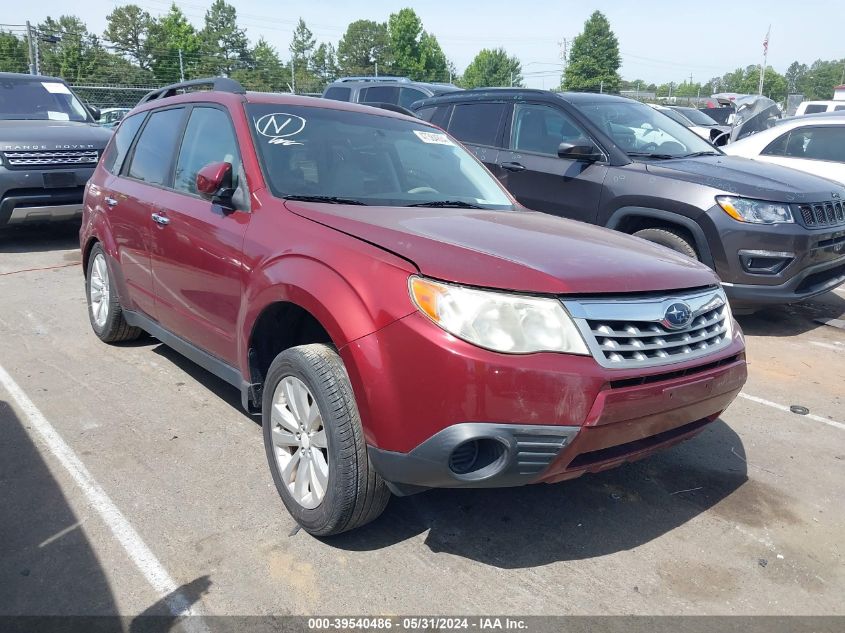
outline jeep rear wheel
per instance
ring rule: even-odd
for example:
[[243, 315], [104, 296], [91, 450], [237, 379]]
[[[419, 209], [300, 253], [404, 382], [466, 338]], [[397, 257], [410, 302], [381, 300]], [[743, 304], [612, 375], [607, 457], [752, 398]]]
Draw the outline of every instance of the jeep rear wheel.
[[680, 231], [669, 228], [647, 228], [635, 232], [633, 235], [671, 249], [698, 261], [699, 257], [694, 247], [688, 238]]
[[110, 274], [105, 253], [100, 244], [96, 244], [90, 252], [86, 280], [86, 290], [89, 318], [92, 328], [97, 336], [104, 342], [108, 343], [135, 340], [143, 331], [139, 328], [130, 326], [125, 320], [115, 287]]
[[341, 359], [333, 349], [322, 343], [291, 348], [279, 354], [270, 366], [264, 387], [262, 407], [262, 420], [265, 448], [274, 483], [286, 507], [295, 520], [309, 533], [319, 536], [337, 534], [366, 524], [382, 514], [390, 495], [385, 483], [370, 465], [354, 395]]

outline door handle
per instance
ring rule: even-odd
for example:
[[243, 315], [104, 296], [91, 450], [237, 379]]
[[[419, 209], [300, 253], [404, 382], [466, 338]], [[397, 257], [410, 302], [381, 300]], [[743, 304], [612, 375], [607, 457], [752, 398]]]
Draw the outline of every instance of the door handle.
[[117, 205], [118, 201], [116, 199], [109, 197], [105, 197], [104, 201], [109, 207], [113, 207]]
[[503, 162], [500, 166], [504, 169], [509, 171], [516, 172], [524, 171], [526, 169], [525, 166], [520, 163], [516, 162]]
[[165, 216], [162, 212], [156, 212], [151, 215], [153, 221], [162, 226], [166, 226], [170, 223], [170, 219]]

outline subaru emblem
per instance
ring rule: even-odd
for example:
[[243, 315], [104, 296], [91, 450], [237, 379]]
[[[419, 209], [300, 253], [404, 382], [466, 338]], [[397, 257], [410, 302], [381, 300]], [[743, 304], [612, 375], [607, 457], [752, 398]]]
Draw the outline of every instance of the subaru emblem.
[[685, 302], [677, 301], [668, 306], [665, 312], [663, 320], [663, 324], [670, 329], [681, 329], [688, 325], [692, 319], [692, 312], [690, 307]]

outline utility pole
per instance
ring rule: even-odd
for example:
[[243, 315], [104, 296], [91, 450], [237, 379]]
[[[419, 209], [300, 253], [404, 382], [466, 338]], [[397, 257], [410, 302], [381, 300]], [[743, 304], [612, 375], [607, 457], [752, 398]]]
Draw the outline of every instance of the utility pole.
[[639, 100], [640, 84], [642, 82], [638, 81], [637, 83], [636, 96], [636, 100]]
[[35, 52], [33, 35], [31, 25], [29, 21], [26, 22], [29, 62], [29, 72], [32, 76], [38, 74], [36, 64], [37, 56]]
[[600, 94], [603, 94], [603, 80], [601, 80], [600, 83]]
[[378, 77], [378, 63], [376, 60], [375, 65], [375, 77]]
[[180, 74], [180, 81], [184, 83], [185, 81], [184, 69], [183, 60], [183, 52], [181, 48], [178, 51], [179, 66]]
[[767, 62], [767, 57], [770, 34], [771, 28], [770, 24], [763, 43], [763, 61], [761, 67], [759, 83], [758, 90], [758, 94], [763, 95], [764, 76], [766, 68]]
[[295, 58], [293, 55], [291, 58], [291, 76], [292, 80], [291, 89], [292, 94], [295, 94], [296, 87], [295, 82]]

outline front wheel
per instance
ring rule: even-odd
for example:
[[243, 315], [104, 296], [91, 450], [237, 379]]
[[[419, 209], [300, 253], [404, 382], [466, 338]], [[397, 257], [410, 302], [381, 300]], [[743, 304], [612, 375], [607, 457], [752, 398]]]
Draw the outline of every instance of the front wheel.
[[291, 348], [279, 354], [269, 368], [263, 392], [262, 421], [265, 448], [274, 483], [289, 513], [309, 533], [319, 536], [333, 535], [359, 527], [377, 518], [385, 508], [390, 495], [385, 483], [370, 465], [360, 419], [351, 386], [341, 359], [331, 347], [319, 343]]
[[105, 252], [100, 244], [96, 244], [92, 249], [89, 258], [86, 279], [86, 290], [89, 318], [93, 331], [104, 342], [110, 343], [133, 340], [139, 337], [143, 331], [139, 328], [130, 326], [125, 319], [115, 286], [112, 280], [109, 270]]
[[674, 230], [670, 228], [650, 228], [637, 231], [633, 235], [671, 249], [693, 259], [699, 260], [697, 252], [686, 236], [679, 231]]

